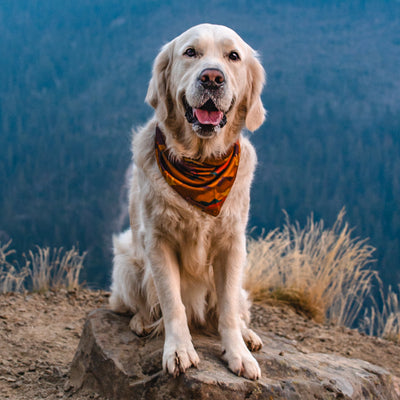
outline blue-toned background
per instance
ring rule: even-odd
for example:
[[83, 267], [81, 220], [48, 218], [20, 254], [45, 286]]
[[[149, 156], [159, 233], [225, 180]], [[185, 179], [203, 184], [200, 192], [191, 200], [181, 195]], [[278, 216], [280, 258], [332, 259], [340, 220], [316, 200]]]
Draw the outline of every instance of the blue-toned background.
[[310, 213], [332, 225], [341, 207], [346, 206], [348, 223], [355, 228], [354, 235], [365, 238], [376, 248], [377, 265], [386, 284], [400, 282], [400, 1], [212, 1], [195, 3], [180, 1], [80, 1], [2, 0], [0, 4], [0, 241], [12, 238], [14, 247], [21, 253], [36, 245], [69, 247], [78, 243], [81, 250], [89, 250], [84, 278], [92, 287], [105, 287], [109, 283], [111, 234], [119, 229], [120, 206], [125, 202], [122, 188], [126, 169], [130, 160], [130, 129], [145, 122], [152, 111], [144, 102], [152, 62], [160, 46], [196, 23], [209, 22], [227, 25], [235, 30], [260, 53], [268, 75], [268, 85], [262, 97], [269, 114], [268, 121], [251, 137], [258, 151], [259, 164], [253, 189], [250, 227], [271, 229], [283, 225], [285, 208], [291, 218], [303, 224]]

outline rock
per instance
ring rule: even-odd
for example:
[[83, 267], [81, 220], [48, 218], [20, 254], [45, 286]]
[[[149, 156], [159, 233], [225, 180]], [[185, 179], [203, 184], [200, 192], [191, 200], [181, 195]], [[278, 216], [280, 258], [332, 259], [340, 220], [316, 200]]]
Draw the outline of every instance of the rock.
[[109, 399], [214, 399], [288, 399], [364, 399], [368, 398], [389, 400], [400, 399], [399, 380], [384, 369], [361, 360], [345, 358], [337, 355], [307, 352], [297, 349], [293, 341], [273, 335], [259, 328], [257, 332], [263, 340], [264, 346], [260, 352], [253, 353], [259, 362], [262, 370], [262, 378], [258, 381], [252, 381], [236, 376], [228, 370], [226, 365], [220, 358], [221, 350], [217, 337], [194, 334], [193, 341], [201, 361], [198, 368], [191, 368], [184, 374], [174, 378], [163, 373], [161, 367], [163, 343], [163, 338], [140, 338], [129, 330], [129, 316], [119, 315], [108, 310], [100, 309], [89, 314], [82, 333], [80, 343], [72, 363], [70, 374], [70, 383], [74, 390], [91, 390]]

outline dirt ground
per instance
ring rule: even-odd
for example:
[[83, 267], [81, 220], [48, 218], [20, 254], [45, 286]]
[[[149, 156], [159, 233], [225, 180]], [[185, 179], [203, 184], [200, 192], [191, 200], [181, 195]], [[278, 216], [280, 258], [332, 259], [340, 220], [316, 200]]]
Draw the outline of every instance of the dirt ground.
[[[68, 371], [78, 344], [85, 318], [90, 311], [97, 308], [106, 307], [109, 294], [103, 291], [92, 291], [84, 289], [77, 291], [69, 291], [63, 290], [41, 294], [10, 294], [0, 295], [0, 399], [24, 400], [43, 399], [102, 399], [94, 393], [74, 393], [68, 382]], [[287, 338], [302, 351], [332, 353], [336, 353], [346, 357], [360, 358], [385, 368], [400, 378], [400, 345], [377, 338], [372, 338], [346, 328], [315, 324], [287, 307], [267, 305], [255, 305], [253, 313], [253, 327], [264, 325], [268, 327], [271, 333]]]

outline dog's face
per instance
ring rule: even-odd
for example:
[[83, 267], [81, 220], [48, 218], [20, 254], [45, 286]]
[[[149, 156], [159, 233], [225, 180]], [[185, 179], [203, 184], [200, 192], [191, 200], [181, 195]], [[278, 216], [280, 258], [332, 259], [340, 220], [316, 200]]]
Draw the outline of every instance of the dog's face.
[[204, 24], [193, 27], [163, 47], [156, 59], [146, 99], [156, 110], [157, 119], [175, 130], [179, 127], [185, 126], [184, 131], [203, 139], [209, 139], [218, 135], [225, 128], [239, 132], [245, 126], [253, 132], [263, 123], [265, 113], [260, 96], [265, 80], [265, 73], [254, 51], [232, 30], [224, 26]]

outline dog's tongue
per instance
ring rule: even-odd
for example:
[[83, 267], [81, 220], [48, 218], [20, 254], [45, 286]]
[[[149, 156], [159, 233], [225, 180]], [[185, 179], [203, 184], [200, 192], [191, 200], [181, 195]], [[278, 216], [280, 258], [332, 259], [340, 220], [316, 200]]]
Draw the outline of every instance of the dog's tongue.
[[223, 118], [223, 112], [219, 111], [209, 111], [202, 109], [194, 109], [193, 111], [195, 116], [200, 123], [204, 125], [215, 125], [213, 126], [219, 125], [221, 121]]

